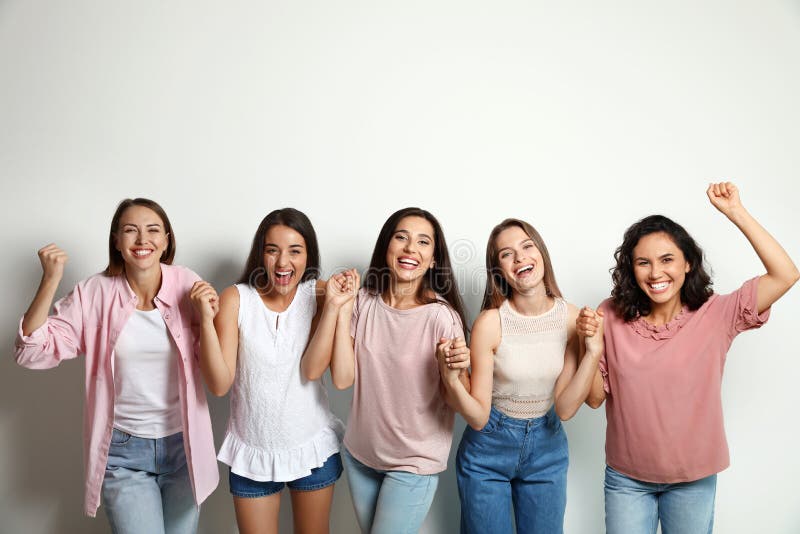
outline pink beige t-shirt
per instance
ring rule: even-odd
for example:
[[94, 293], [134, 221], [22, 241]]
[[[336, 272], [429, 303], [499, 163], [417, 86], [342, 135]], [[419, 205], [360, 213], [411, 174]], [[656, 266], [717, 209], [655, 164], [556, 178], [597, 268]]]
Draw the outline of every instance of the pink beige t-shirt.
[[442, 301], [400, 311], [387, 305], [380, 296], [361, 289], [357, 297], [351, 324], [351, 334], [355, 342], [355, 377], [352, 404], [344, 440], [346, 448], [357, 460], [374, 469], [407, 471], [418, 474], [436, 474], [446, 469], [452, 438], [454, 412], [444, 401], [435, 353], [436, 346], [440, 338], [464, 337], [459, 317], [446, 302]]
[[672, 483], [698, 480], [724, 470], [729, 464], [729, 454], [724, 429], [721, 396], [721, 384], [727, 352], [735, 336], [746, 330], [759, 327], [768, 320], [769, 310], [757, 313], [757, 278], [753, 278], [732, 294], [713, 295], [696, 312], [685, 308], [668, 324], [657, 327], [640, 318], [627, 323], [614, 313], [610, 299], [600, 304], [605, 313], [605, 355], [599, 362], [607, 397], [606, 462], [614, 469], [630, 477], [647, 482]]

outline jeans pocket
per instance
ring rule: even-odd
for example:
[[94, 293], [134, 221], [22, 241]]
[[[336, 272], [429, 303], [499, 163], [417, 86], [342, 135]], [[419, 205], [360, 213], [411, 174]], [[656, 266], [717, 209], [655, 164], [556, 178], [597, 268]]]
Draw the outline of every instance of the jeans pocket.
[[132, 435], [123, 431], [113, 428], [111, 438], [110, 445], [125, 445], [131, 439]]
[[478, 432], [482, 434], [491, 434], [498, 429], [502, 427], [502, 417], [498, 411], [494, 408], [491, 408], [490, 415], [488, 420], [486, 424]]

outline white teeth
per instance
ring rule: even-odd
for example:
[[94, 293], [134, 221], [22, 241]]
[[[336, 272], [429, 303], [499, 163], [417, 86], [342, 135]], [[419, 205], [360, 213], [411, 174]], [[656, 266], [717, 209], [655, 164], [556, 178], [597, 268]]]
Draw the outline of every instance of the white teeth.
[[276, 271], [276, 275], [279, 276], [286, 276], [291, 275], [292, 271]]
[[153, 251], [149, 250], [139, 249], [141, 250], [136, 250], [134, 251], [134, 255], [139, 256], [145, 256], [151, 254], [152, 252]]
[[669, 282], [658, 282], [660, 283], [650, 284], [650, 287], [655, 290], [661, 290], [666, 288], [669, 284]]
[[400, 258], [399, 263], [411, 265], [416, 266], [418, 265], [418, 262], [415, 261], [410, 259], [401, 259]]
[[516, 271], [516, 274], [519, 274], [533, 269], [533, 267], [532, 265], [529, 265], [522, 267]]

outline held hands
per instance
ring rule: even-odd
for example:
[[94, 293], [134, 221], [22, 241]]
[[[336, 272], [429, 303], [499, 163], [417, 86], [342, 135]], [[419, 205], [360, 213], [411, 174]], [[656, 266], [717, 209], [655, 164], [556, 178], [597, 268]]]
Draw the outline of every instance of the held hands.
[[598, 355], [602, 353], [604, 349], [603, 338], [603, 325], [604, 321], [603, 312], [599, 310], [596, 311], [586, 305], [579, 312], [576, 322], [576, 329], [579, 335], [583, 337], [587, 353]]
[[463, 338], [459, 337], [450, 339], [446, 338], [441, 338], [436, 349], [436, 357], [439, 365], [439, 369], [442, 379], [446, 381], [457, 382], [461, 373], [470, 366], [470, 350]]
[[53, 243], [50, 243], [38, 251], [38, 255], [42, 266], [43, 274], [43, 280], [59, 282], [63, 278], [64, 267], [68, 260], [67, 254]]
[[357, 293], [360, 286], [360, 278], [356, 269], [351, 269], [337, 274], [330, 277], [326, 285], [325, 301], [327, 305], [339, 308], [353, 301]]
[[193, 285], [189, 296], [193, 306], [200, 316], [203, 322], [212, 321], [215, 317], [219, 310], [219, 298], [216, 291], [208, 282], [202, 281], [196, 281]]
[[730, 218], [734, 212], [742, 208], [738, 188], [731, 182], [722, 182], [718, 183], [711, 183], [706, 192], [711, 204], [727, 217]]

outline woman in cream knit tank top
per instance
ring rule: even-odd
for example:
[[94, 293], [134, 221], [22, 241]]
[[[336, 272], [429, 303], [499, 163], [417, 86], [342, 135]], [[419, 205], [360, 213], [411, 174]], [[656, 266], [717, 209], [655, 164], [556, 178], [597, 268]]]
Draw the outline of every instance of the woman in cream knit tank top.
[[[560, 421], [571, 418], [586, 398], [599, 361], [598, 336], [587, 338], [584, 348], [577, 338], [575, 324], [579, 310], [561, 298], [545, 244], [534, 228], [522, 220], [506, 219], [492, 230], [487, 247], [486, 261], [488, 280], [481, 313], [474, 324], [470, 346], [472, 371], [470, 390], [454, 379], [445, 381], [450, 394], [457, 399], [457, 408], [469, 425], [464, 432], [457, 455], [457, 476], [461, 506], [461, 533], [512, 533], [514, 522], [518, 533], [534, 532], [559, 533], [563, 531], [568, 457], [567, 440]], [[446, 369], [452, 351], [443, 342], [438, 351], [441, 368]], [[513, 503], [515, 522], [510, 516]]]

